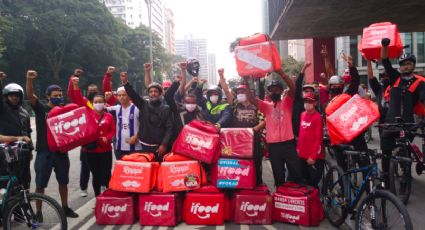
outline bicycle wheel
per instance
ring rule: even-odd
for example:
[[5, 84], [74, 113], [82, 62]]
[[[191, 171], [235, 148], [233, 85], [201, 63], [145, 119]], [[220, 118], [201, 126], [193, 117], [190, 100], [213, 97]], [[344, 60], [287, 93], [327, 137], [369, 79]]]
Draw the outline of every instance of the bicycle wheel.
[[[66, 216], [62, 208], [55, 200], [50, 197], [43, 194], [29, 193], [27, 195], [28, 203], [23, 199], [12, 199], [5, 210], [3, 218], [3, 224], [5, 230], [14, 229], [56, 229], [67, 230], [67, 221]], [[37, 212], [36, 206], [36, 202], [42, 205], [40, 212]]]
[[411, 220], [407, 210], [405, 206], [395, 195], [388, 191], [384, 190], [375, 190], [364, 199], [361, 204], [359, 210], [356, 220], [356, 230], [371, 229], [383, 229], [412, 230], [413, 228]]
[[[408, 204], [407, 203], [410, 197], [411, 191], [412, 178], [411, 173], [411, 163], [400, 161], [394, 159], [390, 159], [389, 176], [389, 183], [390, 191], [396, 195], [404, 204]], [[393, 156], [409, 157], [408, 153], [407, 153], [405, 148], [399, 148], [394, 151]]]
[[348, 214], [347, 209], [348, 205], [344, 190], [345, 190], [346, 186], [346, 182], [344, 178], [341, 178], [344, 172], [339, 166], [332, 166], [326, 175], [324, 185], [324, 190], [325, 194], [323, 198], [323, 207], [325, 211], [325, 216], [333, 226], [338, 227], [343, 224]]

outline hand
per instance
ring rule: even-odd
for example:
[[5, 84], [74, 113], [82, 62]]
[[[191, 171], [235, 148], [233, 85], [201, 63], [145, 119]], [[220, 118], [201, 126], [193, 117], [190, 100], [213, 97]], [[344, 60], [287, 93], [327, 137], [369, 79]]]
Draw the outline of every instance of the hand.
[[224, 70], [225, 69], [222, 68], [218, 69], [218, 73], [220, 77], [220, 78], [224, 78]]
[[157, 151], [160, 156], [162, 156], [166, 154], [166, 147], [164, 145], [160, 145]]
[[2, 72], [0, 72], [0, 80], [4, 80], [6, 77], [7, 76], [6, 73]]
[[286, 75], [283, 70], [282, 68], [279, 68], [281, 69], [274, 71], [282, 77], [286, 76]]
[[101, 141], [105, 143], [105, 145], [108, 141], [106, 137], [101, 137]]
[[202, 85], [206, 83], [207, 81], [207, 79], [200, 79], [199, 82], [200, 85]]
[[80, 77], [83, 72], [81, 69], [76, 69], [75, 68], [74, 73], [73, 75], [77, 77]]
[[125, 85], [128, 81], [128, 76], [127, 72], [121, 72], [120, 74], [120, 78], [123, 85]]
[[112, 96], [112, 92], [111, 91], [107, 91], [106, 93], [105, 91], [105, 101], [108, 101]]
[[71, 80], [74, 87], [74, 88], [78, 88], [79, 84], [79, 78], [77, 77], [72, 77]]
[[192, 83], [198, 83], [198, 77], [191, 77], [193, 78], [189, 81]]
[[215, 126], [218, 132], [219, 130], [220, 132], [221, 126], [221, 125], [217, 123], [216, 125], [215, 123]]
[[328, 56], [327, 46], [326, 45], [322, 45], [322, 49], [321, 52], [322, 56]]
[[315, 164], [316, 161], [311, 158], [308, 158], [306, 162], [307, 162], [307, 165], [311, 165], [310, 166]]
[[180, 69], [181, 67], [182, 72], [186, 71], [187, 67], [187, 63], [185, 62], [181, 62], [180, 64], [179, 62]]
[[37, 76], [37, 72], [33, 70], [28, 70], [26, 75], [27, 79], [31, 79], [32, 80], [36, 78]]
[[151, 63], [145, 63], [144, 66], [145, 72], [150, 72], [152, 67]]
[[107, 70], [107, 74], [111, 74], [115, 71], [115, 67], [113, 66], [108, 66]]
[[302, 68], [301, 72], [303, 75], [305, 71], [311, 64], [311, 62], [310, 61], [306, 61], [304, 64], [303, 68]]
[[179, 82], [181, 81], [181, 76], [177, 75], [174, 77], [174, 81]]
[[257, 133], [261, 130], [260, 129], [258, 126], [254, 126], [256, 127], [253, 127], [253, 131]]
[[382, 38], [381, 43], [383, 47], [387, 47], [390, 43], [390, 39], [388, 38]]
[[341, 58], [345, 61], [346, 61], [349, 67], [353, 67], [353, 61], [351, 56], [349, 55], [344, 54], [346, 53], [341, 53]]
[[19, 139], [23, 139], [21, 140], [25, 142], [28, 143], [32, 140], [27, 136], [23, 136], [21, 137], [17, 138]]
[[136, 144], [138, 140], [138, 136], [137, 135], [133, 135], [135, 136], [130, 137], [127, 142], [128, 144], [132, 145]]

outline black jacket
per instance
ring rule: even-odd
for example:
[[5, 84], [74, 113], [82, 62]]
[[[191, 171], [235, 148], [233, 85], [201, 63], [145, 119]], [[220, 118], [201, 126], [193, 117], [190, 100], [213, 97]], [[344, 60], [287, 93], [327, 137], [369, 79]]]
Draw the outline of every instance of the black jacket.
[[133, 103], [140, 111], [139, 122], [140, 120], [140, 128], [138, 134], [141, 141], [145, 143], [150, 144], [163, 145], [168, 147], [170, 143], [172, 137], [173, 131], [173, 120], [171, 112], [169, 106], [162, 101], [156, 106], [153, 105], [146, 100], [141, 97], [136, 93], [131, 85], [128, 83], [124, 85], [126, 91], [128, 95], [131, 99]]

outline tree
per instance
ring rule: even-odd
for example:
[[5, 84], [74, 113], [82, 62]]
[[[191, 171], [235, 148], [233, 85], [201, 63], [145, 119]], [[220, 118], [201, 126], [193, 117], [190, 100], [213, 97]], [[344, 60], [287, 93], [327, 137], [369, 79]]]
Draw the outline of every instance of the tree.
[[298, 61], [291, 56], [289, 54], [288, 58], [284, 59], [283, 62], [282, 67], [285, 73], [289, 75], [293, 75], [298, 76], [304, 64], [304, 61]]

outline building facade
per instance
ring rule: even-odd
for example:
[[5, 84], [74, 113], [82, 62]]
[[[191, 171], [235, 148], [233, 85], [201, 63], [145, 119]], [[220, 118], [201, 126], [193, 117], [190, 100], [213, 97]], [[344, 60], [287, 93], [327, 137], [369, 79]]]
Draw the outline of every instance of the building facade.
[[190, 39], [176, 40], [176, 54], [182, 56], [186, 58], [195, 58], [199, 61], [200, 65], [200, 69], [199, 76], [202, 78], [208, 78], [209, 74], [208, 63], [208, 53], [207, 40], [205, 39], [198, 39], [188, 38]]
[[165, 47], [167, 51], [168, 52], [172, 54], [176, 54], [175, 39], [174, 26], [175, 28], [174, 19], [174, 15], [171, 9], [167, 8], [165, 8], [164, 11], [164, 15], [165, 21], [164, 26], [165, 26], [164, 30], [165, 42]]
[[217, 85], [218, 83], [217, 73], [216, 60], [216, 55], [211, 53], [209, 54], [208, 55], [208, 67], [209, 71], [208, 78], [208, 84], [211, 85]]

